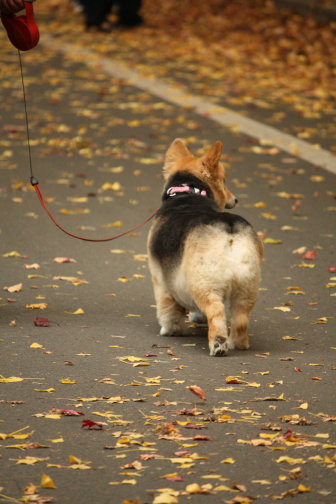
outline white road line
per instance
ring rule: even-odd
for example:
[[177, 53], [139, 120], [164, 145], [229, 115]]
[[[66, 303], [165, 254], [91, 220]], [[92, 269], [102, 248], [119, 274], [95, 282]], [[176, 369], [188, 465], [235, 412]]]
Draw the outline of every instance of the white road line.
[[43, 35], [41, 43], [45, 46], [61, 52], [69, 56], [76, 55], [76, 61], [79, 54], [84, 57], [80, 61], [90, 67], [97, 68], [111, 76], [119, 78], [134, 86], [175, 105], [186, 107], [193, 107], [193, 112], [225, 126], [235, 125], [240, 132], [260, 140], [266, 140], [275, 146], [288, 153], [326, 170], [336, 175], [336, 156], [330, 152], [306, 142], [272, 127], [228, 109], [212, 103], [199, 96], [186, 93], [178, 88], [164, 83], [158, 80], [145, 77], [138, 72], [123, 64], [112, 59], [100, 58], [94, 51], [80, 48], [73, 44], [68, 44], [48, 35]]

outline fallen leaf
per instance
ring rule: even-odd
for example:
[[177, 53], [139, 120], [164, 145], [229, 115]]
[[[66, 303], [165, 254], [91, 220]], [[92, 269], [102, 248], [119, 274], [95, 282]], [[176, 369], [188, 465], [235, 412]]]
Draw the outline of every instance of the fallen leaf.
[[85, 311], [81, 308], [79, 308], [73, 312], [67, 312], [65, 313], [76, 315], [81, 315], [85, 313]]
[[55, 489], [57, 488], [54, 482], [51, 477], [45, 474], [42, 474], [41, 478], [40, 487], [44, 488]]
[[267, 238], [266, 238], [262, 241], [266, 244], [281, 244], [283, 243], [281, 239]]
[[19, 459], [13, 459], [11, 460], [16, 460], [16, 464], [19, 465], [33, 465], [39, 462], [49, 460], [49, 457], [43, 458], [28, 456], [27, 457]]
[[34, 321], [34, 325], [38, 327], [49, 327], [52, 323], [48, 318], [42, 317], [36, 317]]
[[317, 254], [315, 250], [311, 250], [306, 252], [305, 252], [303, 256], [303, 259], [311, 260], [315, 260], [317, 256]]
[[232, 457], [228, 457], [224, 459], [220, 462], [222, 463], [229, 464], [234, 464], [236, 463], [235, 459], [232, 458]]
[[31, 344], [30, 347], [31, 348], [38, 349], [43, 348], [43, 345], [40, 344], [36, 342], [35, 342]]
[[26, 256], [25, 256], [20, 253], [16, 251], [13, 251], [6, 253], [2, 255], [3, 257], [18, 258], [26, 258]]
[[176, 496], [171, 494], [172, 493], [164, 492], [155, 497], [152, 503], [153, 504], [178, 504], [178, 500]]
[[76, 410], [60, 408], [56, 408], [54, 407], [49, 411], [52, 413], [60, 414], [66, 416], [83, 416], [84, 414], [83, 412]]
[[278, 463], [282, 463], [284, 462], [289, 464], [290, 465], [305, 464], [306, 462], [304, 459], [300, 458], [295, 458], [287, 456], [281, 456], [275, 461]]
[[54, 262], [59, 263], [75, 263], [78, 262], [74, 259], [66, 257], [55, 257], [53, 260]]
[[188, 386], [187, 388], [194, 394], [201, 399], [201, 400], [206, 401], [206, 396], [204, 390], [198, 386], [194, 385], [192, 386]]
[[88, 419], [82, 421], [82, 425], [81, 428], [89, 427], [87, 428], [90, 430], [102, 430], [103, 428], [103, 424], [98, 422], [93, 421]]
[[42, 310], [47, 308], [48, 306], [48, 304], [46, 303], [35, 303], [31, 304], [27, 304], [24, 306], [28, 309], [40, 309]]
[[21, 283], [6, 287], [4, 287], [4, 291], [5, 290], [11, 293], [20, 292], [22, 290], [23, 284]]

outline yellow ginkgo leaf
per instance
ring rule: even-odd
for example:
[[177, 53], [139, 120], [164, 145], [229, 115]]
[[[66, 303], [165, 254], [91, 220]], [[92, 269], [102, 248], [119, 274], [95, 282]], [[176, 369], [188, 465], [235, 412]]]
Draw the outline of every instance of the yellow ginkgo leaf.
[[55, 443], [60, 443], [64, 442], [64, 438], [60, 437], [61, 438], [49, 439], [50, 442]]
[[277, 463], [281, 463], [285, 462], [289, 464], [289, 465], [302, 464], [306, 463], [306, 461], [304, 459], [300, 458], [294, 458], [287, 456], [280, 456], [276, 461]]
[[224, 459], [220, 462], [223, 463], [230, 464], [234, 464], [236, 462], [235, 459], [231, 458], [233, 457], [229, 457]]
[[24, 257], [23, 255], [16, 251], [13, 251], [3, 254], [3, 257]]
[[264, 241], [265, 244], [281, 244], [282, 242], [282, 240], [278, 239], [269, 238], [265, 238]]
[[176, 504], [179, 502], [178, 501], [177, 497], [176, 497], [170, 493], [166, 492], [164, 492], [154, 498], [153, 503], [154, 504]]
[[73, 312], [67, 312], [65, 313], [76, 315], [81, 315], [85, 313], [85, 311], [81, 308], [79, 308]]
[[11, 377], [6, 378], [0, 375], [0, 383], [8, 383], [19, 382], [25, 380], [22, 378], [13, 376]]
[[70, 455], [69, 456], [69, 463], [72, 464], [78, 464], [82, 463], [82, 460], [74, 456]]
[[16, 464], [19, 465], [21, 464], [26, 465], [33, 465], [39, 462], [48, 460], [49, 458], [50, 457], [42, 458], [30, 456], [27, 456], [27, 457], [20, 459], [16, 459]]
[[48, 306], [48, 304], [46, 303], [34, 303], [30, 304], [27, 304], [24, 306], [28, 309], [40, 309], [42, 310], [47, 308]]
[[45, 474], [42, 474], [41, 478], [40, 487], [44, 488], [55, 489], [57, 488], [54, 482], [51, 477]]

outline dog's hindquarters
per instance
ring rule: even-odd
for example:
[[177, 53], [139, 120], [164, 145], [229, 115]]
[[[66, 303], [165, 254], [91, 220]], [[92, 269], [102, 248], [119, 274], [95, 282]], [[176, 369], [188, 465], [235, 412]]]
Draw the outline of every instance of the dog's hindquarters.
[[[221, 355], [233, 348], [248, 348], [248, 338], [247, 329], [249, 314], [255, 304], [258, 294], [260, 274], [261, 246], [252, 228], [248, 225], [242, 225], [236, 233], [229, 233], [224, 230], [222, 225], [217, 224], [213, 226], [202, 226], [195, 229], [188, 237], [185, 244], [183, 258], [180, 266], [175, 273], [174, 278], [184, 277], [184, 282], [174, 281], [174, 289], [179, 298], [187, 292], [200, 311], [205, 314], [208, 322], [208, 335], [210, 355]], [[231, 330], [228, 334], [224, 302], [230, 302], [231, 320]], [[193, 308], [186, 306], [187, 310]]]
[[[227, 223], [221, 222], [197, 226], [188, 233], [178, 254], [159, 257], [154, 254], [152, 244], [156, 234], [156, 227], [160, 226], [159, 222], [154, 225], [150, 233], [148, 242], [149, 262], [157, 308], [157, 315], [161, 330], [160, 335], [183, 334], [185, 311], [204, 313], [208, 323], [208, 338], [210, 354], [214, 356], [226, 354], [232, 348], [248, 348], [248, 338], [247, 329], [249, 314], [255, 303], [258, 294], [262, 246], [250, 225], [245, 221], [237, 221], [229, 233]], [[225, 301], [230, 302], [231, 320], [231, 330], [228, 334], [225, 308]]]

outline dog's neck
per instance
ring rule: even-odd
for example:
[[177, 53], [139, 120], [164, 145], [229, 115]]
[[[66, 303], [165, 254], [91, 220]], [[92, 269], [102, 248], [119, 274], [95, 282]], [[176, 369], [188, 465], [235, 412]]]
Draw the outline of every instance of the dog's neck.
[[210, 187], [201, 180], [192, 174], [187, 171], [179, 171], [171, 176], [167, 181], [162, 197], [163, 201], [166, 201], [174, 197], [182, 198], [190, 196], [198, 196], [207, 197], [213, 199]]
[[193, 194], [203, 196], [207, 196], [207, 192], [205, 189], [201, 189], [193, 185], [190, 185], [186, 183], [182, 183], [182, 184], [174, 186], [169, 187], [166, 192], [167, 197], [173, 197], [179, 194]]

